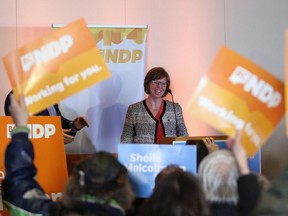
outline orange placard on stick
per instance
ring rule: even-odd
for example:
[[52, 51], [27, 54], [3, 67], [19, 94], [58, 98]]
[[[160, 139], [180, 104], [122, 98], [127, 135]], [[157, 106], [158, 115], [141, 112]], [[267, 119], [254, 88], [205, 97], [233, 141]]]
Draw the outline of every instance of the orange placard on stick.
[[25, 95], [25, 102], [31, 115], [36, 113], [80, 91], [106, 79], [111, 76], [103, 58], [96, 46], [96, 41], [82, 18], [74, 22], [24, 46], [18, 49], [14, 52], [4, 57], [3, 62], [5, 67], [16, 97], [21, 93]]
[[[63, 192], [68, 176], [66, 157], [65, 151], [60, 117], [56, 116], [51, 117], [49, 116], [31, 116], [28, 125], [30, 129], [29, 137], [33, 144], [35, 156], [35, 160], [34, 162], [37, 169], [37, 180], [51, 199], [56, 200], [60, 198]], [[0, 181], [1, 183], [5, 176], [4, 160], [5, 152], [7, 146], [11, 139], [10, 132], [15, 126], [11, 117], [0, 116], [0, 138], [1, 142], [0, 149], [0, 170], [1, 176]], [[7, 211], [3, 207], [2, 199], [0, 202], [0, 214], [7, 215]]]
[[253, 156], [265, 142], [280, 121], [284, 114], [284, 84], [269, 73], [254, 63], [226, 47], [221, 47], [206, 76], [200, 82], [194, 94], [188, 104], [188, 109], [191, 114], [199, 118], [220, 131], [230, 136], [234, 137], [236, 129], [242, 129], [242, 142], [249, 156]]

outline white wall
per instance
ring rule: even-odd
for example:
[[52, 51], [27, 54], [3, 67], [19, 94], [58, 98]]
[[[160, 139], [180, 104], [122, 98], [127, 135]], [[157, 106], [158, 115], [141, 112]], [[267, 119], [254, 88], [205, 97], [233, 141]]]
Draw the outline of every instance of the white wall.
[[[218, 135], [219, 133], [185, 112], [185, 107], [199, 80], [207, 71], [219, 47], [223, 44], [260, 65], [280, 79], [284, 80], [284, 32], [288, 25], [288, 0], [257, 0], [251, 1], [231, 0], [117, 0], [28, 0], [0, 0], [0, 38], [1, 42], [0, 55], [3, 56], [21, 45], [50, 31], [51, 23], [68, 23], [83, 16], [89, 24], [107, 25], [148, 25], [147, 69], [156, 66], [164, 66], [170, 74], [172, 79], [172, 88], [175, 100], [181, 104], [184, 110], [185, 120], [191, 136], [198, 135]], [[285, 146], [287, 140], [285, 134], [285, 123], [283, 119], [272, 136], [265, 145], [262, 152], [263, 166], [263, 173], [272, 179], [279, 171], [287, 161]], [[0, 67], [0, 106], [3, 107], [5, 97], [11, 87], [1, 62]], [[0, 115], [4, 115], [3, 109], [0, 109]]]
[[[288, 29], [288, 15], [287, 11], [288, 1], [282, 0], [277, 1], [269, 0], [246, 1], [235, 0], [231, 1], [225, 1], [225, 41], [226, 45], [259, 65], [281, 80], [285, 81], [285, 67], [284, 54], [285, 42], [284, 38], [286, 29]], [[287, 162], [287, 139], [285, 133], [285, 120], [284, 117], [279, 124], [275, 131], [262, 149], [262, 171], [271, 179], [275, 177]]]

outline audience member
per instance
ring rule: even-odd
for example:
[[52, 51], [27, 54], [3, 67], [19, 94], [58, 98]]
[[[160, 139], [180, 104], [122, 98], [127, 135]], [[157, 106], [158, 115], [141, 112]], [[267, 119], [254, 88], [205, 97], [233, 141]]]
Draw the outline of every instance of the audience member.
[[159, 186], [163, 179], [165, 179], [165, 177], [172, 173], [184, 172], [184, 170], [180, 167], [178, 167], [180, 166], [175, 164], [171, 164], [167, 166], [160, 171], [156, 176], [154, 181], [155, 185], [154, 186], [154, 190]]
[[24, 97], [20, 95], [20, 102], [18, 103], [12, 94], [11, 101], [10, 109], [12, 117], [16, 126], [14, 130], [11, 132], [12, 138], [6, 149], [5, 156], [5, 161], [6, 175], [2, 185], [3, 199], [9, 211], [10, 215], [67, 215], [72, 216], [83, 215], [90, 216], [94, 215], [105, 216], [121, 216], [125, 215], [125, 211], [130, 205], [133, 199], [133, 193], [130, 185], [128, 181], [127, 171], [126, 167], [119, 162], [110, 153], [104, 152], [95, 153], [93, 156], [83, 160], [76, 166], [74, 175], [70, 177], [62, 198], [60, 202], [54, 202], [48, 198], [36, 179], [37, 171], [34, 162], [34, 153], [33, 146], [28, 137], [29, 130], [27, 126], [29, 115], [24, 101]]
[[156, 67], [149, 70], [144, 80], [144, 87], [145, 93], [149, 96], [144, 100], [133, 104], [129, 106], [126, 115], [126, 117], [121, 137], [121, 143], [155, 143], [165, 137], [188, 136], [188, 134], [184, 121], [182, 113], [182, 109], [178, 103], [175, 103], [162, 99], [167, 95], [170, 90], [170, 79], [169, 75], [163, 67]]
[[174, 171], [167, 175], [162, 179], [160, 183], [155, 189], [152, 195], [145, 201], [140, 210], [139, 216], [209, 216], [210, 212], [209, 205], [205, 198], [205, 196], [201, 185], [197, 177], [188, 172], [183, 171]]
[[228, 140], [227, 145], [233, 151], [227, 150], [220, 150], [214, 151], [205, 157], [200, 164], [198, 172], [199, 177], [206, 195], [206, 199], [210, 202], [212, 214], [214, 216], [218, 216], [227, 215], [231, 216], [236, 215], [246, 215], [252, 211], [260, 195], [260, 191], [257, 176], [253, 174], [251, 174], [248, 165], [246, 153], [240, 142], [240, 136], [238, 132], [236, 138]]
[[267, 190], [262, 193], [260, 198], [256, 206], [253, 211], [249, 216], [287, 216], [288, 214], [288, 204], [287, 206], [288, 200], [288, 166], [286, 166], [284, 170], [282, 172], [271, 185]]
[[[180, 172], [184, 172], [182, 168], [175, 164], [170, 164], [161, 170], [156, 176], [154, 182], [154, 189], [153, 189], [154, 191], [159, 184], [160, 186], [160, 181], [161, 183], [164, 178], [165, 180], [165, 177], [172, 173]], [[141, 198], [137, 197], [133, 202], [132, 208], [127, 212], [127, 216], [133, 216], [138, 215], [139, 211], [139, 210], [143, 204], [145, 202], [146, 198]]]
[[[87, 120], [84, 116], [80, 116], [76, 118], [72, 121], [67, 119], [62, 115], [57, 103], [53, 106], [49, 107], [46, 109], [34, 115], [37, 116], [60, 116], [62, 125], [64, 142], [66, 144], [70, 143], [74, 141], [74, 137], [78, 131], [85, 127], [85, 126], [89, 127], [89, 124]], [[10, 101], [10, 95], [14, 93], [11, 90], [6, 97], [4, 105], [4, 111], [6, 116], [11, 116], [10, 109], [9, 111]]]
[[266, 191], [270, 188], [271, 184], [271, 183], [265, 175], [261, 173], [252, 173], [255, 174], [257, 177], [261, 193], [262, 192]]
[[231, 152], [227, 150], [218, 150], [206, 156], [201, 162], [199, 166], [198, 173], [199, 178], [202, 183], [206, 196], [207, 200], [211, 203], [212, 214], [213, 216], [220, 215], [236, 215], [236, 206], [238, 201], [237, 184], [237, 180], [239, 176], [239, 173], [235, 159]]

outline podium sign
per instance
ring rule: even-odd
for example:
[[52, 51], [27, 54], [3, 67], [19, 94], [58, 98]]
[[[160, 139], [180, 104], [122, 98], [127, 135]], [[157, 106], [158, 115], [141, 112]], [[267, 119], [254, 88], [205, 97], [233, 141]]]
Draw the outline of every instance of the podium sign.
[[176, 164], [186, 171], [196, 174], [196, 146], [178, 146], [168, 145], [146, 144], [118, 144], [118, 160], [126, 166], [129, 171], [130, 178], [132, 185], [134, 191], [137, 197], [145, 198], [150, 196], [153, 190], [154, 186], [154, 180], [157, 174], [165, 167], [170, 164]]
[[[61, 197], [68, 176], [65, 151], [62, 132], [61, 121], [60, 117], [54, 116], [53, 117], [47, 116], [31, 116], [28, 125], [30, 132], [29, 136], [33, 144], [34, 148], [35, 158], [34, 163], [37, 169], [37, 180], [51, 199], [56, 200]], [[6, 148], [11, 139], [10, 132], [15, 126], [11, 117], [7, 117], [1, 116], [0, 119], [0, 179], [1, 184], [5, 176], [4, 157]], [[3, 207], [2, 197], [1, 196], [0, 207], [0, 215], [8, 215], [8, 212]]]

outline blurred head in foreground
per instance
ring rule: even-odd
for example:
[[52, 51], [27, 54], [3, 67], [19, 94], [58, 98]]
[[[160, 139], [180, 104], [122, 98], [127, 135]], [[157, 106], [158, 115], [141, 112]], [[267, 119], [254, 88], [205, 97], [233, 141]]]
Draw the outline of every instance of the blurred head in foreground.
[[190, 173], [183, 171], [176, 171], [166, 175], [159, 183], [155, 189], [152, 195], [143, 205], [140, 211], [140, 216], [209, 216], [210, 212], [208, 202], [206, 201], [204, 193], [197, 177], [194, 176]]
[[237, 163], [232, 152], [228, 150], [219, 150], [211, 153], [204, 158], [200, 163], [198, 171], [198, 175], [202, 184], [207, 200], [212, 203], [230, 203], [236, 205], [238, 201], [237, 180], [239, 176], [239, 172], [238, 168]]
[[102, 208], [104, 212], [105, 208], [110, 206], [119, 209], [123, 212], [128, 209], [129, 209], [134, 198], [134, 195], [128, 179], [128, 173], [126, 167], [119, 162], [112, 154], [105, 152], [99, 152], [88, 158], [85, 159], [75, 166], [74, 173], [69, 180], [64, 193], [62, 201], [64, 205], [70, 209], [77, 209], [81, 211], [89, 208], [89, 205], [98, 207], [100, 213]]

